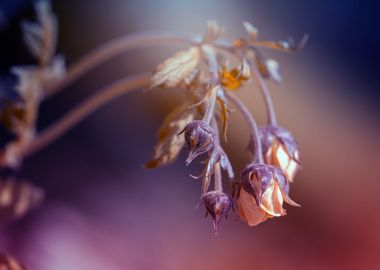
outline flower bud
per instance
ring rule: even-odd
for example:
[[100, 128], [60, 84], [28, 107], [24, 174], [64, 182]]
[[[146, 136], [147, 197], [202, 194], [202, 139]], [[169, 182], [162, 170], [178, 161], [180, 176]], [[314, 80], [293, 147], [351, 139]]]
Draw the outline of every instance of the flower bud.
[[181, 133], [184, 132], [186, 142], [189, 148], [189, 154], [186, 160], [186, 165], [189, 165], [196, 157], [209, 151], [212, 149], [215, 136], [215, 131], [205, 122], [200, 120], [196, 120], [189, 123], [184, 129]]
[[290, 132], [285, 129], [284, 128], [270, 125], [265, 127], [260, 128], [260, 136], [263, 148], [263, 152], [264, 158], [266, 163], [271, 165], [278, 166], [283, 172], [289, 181], [293, 182], [293, 180], [297, 172], [300, 168], [299, 155], [296, 141]]
[[237, 201], [238, 215], [251, 226], [255, 226], [269, 218], [281, 216], [286, 214], [283, 204], [284, 201], [294, 206], [300, 206], [288, 197], [289, 191], [289, 183], [279, 168], [273, 166], [261, 164], [257, 164], [253, 165], [250, 165], [243, 170], [241, 174], [241, 186], [239, 195]]
[[229, 195], [226, 194], [220, 191], [211, 191], [204, 194], [201, 199], [203, 204], [204, 204], [207, 211], [206, 216], [208, 212], [211, 216], [213, 220], [213, 224], [215, 232], [216, 234], [217, 232], [217, 227], [219, 223], [222, 216], [225, 214], [226, 218], [228, 213], [232, 207], [232, 201]]

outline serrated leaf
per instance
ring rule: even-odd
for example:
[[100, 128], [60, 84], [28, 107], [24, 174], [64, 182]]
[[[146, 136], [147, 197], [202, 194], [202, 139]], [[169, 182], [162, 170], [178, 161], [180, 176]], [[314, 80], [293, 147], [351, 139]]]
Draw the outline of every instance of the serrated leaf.
[[177, 107], [168, 115], [159, 129], [157, 133], [157, 142], [153, 150], [151, 160], [146, 163], [145, 166], [147, 168], [156, 168], [165, 165], [169, 164], [175, 161], [179, 153], [185, 142], [184, 136], [177, 135], [185, 128], [185, 126], [193, 120], [194, 120], [195, 114], [194, 109], [188, 109], [188, 104], [184, 104]]
[[157, 67], [155, 72], [152, 77], [150, 83], [149, 88], [162, 87], [174, 87], [192, 73], [198, 64], [200, 59], [200, 53], [199, 48], [195, 47], [191, 47], [190, 49], [185, 51], [181, 51], [177, 53], [172, 57], [166, 60]]
[[26, 44], [30, 52], [39, 62], [43, 66], [47, 64], [51, 59], [55, 53], [57, 37], [57, 19], [55, 15], [51, 12], [51, 6], [49, 1], [38, 1], [35, 5], [37, 16], [37, 22], [23, 22], [21, 26], [23, 33], [23, 37]]

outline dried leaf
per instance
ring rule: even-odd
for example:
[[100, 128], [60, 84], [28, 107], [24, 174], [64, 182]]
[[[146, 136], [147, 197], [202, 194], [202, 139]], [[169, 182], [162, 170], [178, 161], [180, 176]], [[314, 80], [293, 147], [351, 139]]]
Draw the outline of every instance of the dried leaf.
[[303, 48], [307, 42], [307, 41], [309, 37], [306, 33], [298, 44], [294, 42], [294, 40], [290, 38], [287, 40], [281, 40], [276, 42], [272, 41], [257, 41], [252, 44], [255, 46], [265, 47], [267, 48], [285, 51], [288, 52], [294, 52], [299, 50]]
[[51, 6], [49, 1], [38, 1], [35, 5], [37, 16], [37, 23], [31, 22], [23, 22], [22, 27], [24, 40], [31, 54], [35, 56], [38, 60], [41, 66], [44, 66], [48, 64], [55, 53], [57, 37], [57, 19], [55, 15], [51, 12]]
[[243, 25], [248, 35], [248, 40], [249, 42], [253, 42], [256, 41], [258, 34], [258, 29], [251, 24], [252, 23], [247, 22], [243, 22]]
[[13, 103], [6, 103], [0, 112], [0, 121], [4, 126], [6, 128], [16, 134], [20, 134], [20, 126], [26, 126], [28, 121], [27, 117], [27, 113], [25, 109], [24, 104], [17, 102]]
[[236, 90], [240, 88], [244, 82], [248, 80], [250, 77], [250, 70], [249, 65], [245, 59], [244, 58], [242, 64], [238, 67], [233, 69], [229, 69], [227, 65], [224, 66], [221, 73], [220, 74], [220, 81], [223, 88], [230, 90]]
[[265, 78], [270, 79], [279, 84], [282, 80], [282, 76], [281, 78], [279, 63], [276, 61], [272, 59], [265, 59], [261, 57], [257, 57], [257, 64], [260, 74]]
[[188, 50], [179, 52], [159, 65], [156, 70], [151, 79], [149, 89], [161, 86], [162, 87], [174, 87], [192, 73], [198, 64], [200, 59], [200, 52], [198, 47], [192, 47]]
[[44, 193], [42, 189], [33, 185], [29, 182], [24, 180], [18, 181], [12, 178], [0, 180], [0, 222], [1, 224], [17, 219], [22, 218], [25, 214], [39, 206], [42, 202], [44, 197]]
[[0, 270], [27, 270], [27, 269], [23, 264], [16, 260], [13, 256], [6, 254], [4, 254], [0, 253]]
[[223, 136], [225, 141], [227, 141], [227, 133], [229, 118], [229, 113], [230, 111], [227, 106], [226, 100], [220, 97], [217, 98], [219, 99], [217, 99], [220, 105], [221, 111], [221, 118], [220, 116], [223, 126]]
[[39, 101], [44, 97], [43, 89], [47, 88], [50, 84], [55, 83], [63, 79], [66, 73], [66, 68], [64, 58], [60, 56], [57, 56], [52, 59], [50, 64], [44, 67], [24, 66], [16, 66], [11, 68], [11, 72], [18, 77], [18, 83], [16, 87], [17, 92], [21, 95], [26, 102], [30, 99], [35, 99]]
[[193, 120], [194, 120], [195, 114], [194, 110], [188, 109], [188, 104], [184, 104], [174, 109], [166, 118], [158, 131], [157, 136], [157, 142], [153, 150], [152, 157], [145, 165], [146, 168], [154, 168], [169, 164], [175, 161], [185, 142], [184, 136], [177, 135], [185, 128], [185, 126]]
[[194, 68], [189, 75], [184, 78], [183, 81], [184, 84], [186, 89], [190, 90], [194, 90], [200, 86], [201, 82], [200, 78], [201, 76], [201, 72], [196, 68]]

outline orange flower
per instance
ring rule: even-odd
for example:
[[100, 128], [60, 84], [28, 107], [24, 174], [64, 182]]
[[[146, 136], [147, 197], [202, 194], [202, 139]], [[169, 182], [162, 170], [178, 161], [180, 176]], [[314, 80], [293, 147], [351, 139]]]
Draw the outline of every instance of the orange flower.
[[300, 206], [288, 197], [289, 189], [289, 183], [279, 168], [273, 166], [261, 164], [256, 164], [254, 165], [250, 165], [241, 173], [241, 181], [242, 183], [237, 201], [237, 207], [239, 216], [250, 226], [254, 226], [270, 218], [282, 216], [286, 214], [286, 210], [282, 207], [284, 201], [294, 206]]
[[283, 128], [275, 126], [270, 125], [265, 127], [260, 128], [260, 134], [261, 140], [263, 147], [263, 152], [264, 158], [266, 163], [271, 165], [278, 166], [283, 172], [289, 181], [293, 182], [294, 177], [300, 168], [299, 153], [298, 154], [297, 144], [294, 138], [291, 133]]
[[236, 68], [230, 69], [228, 67], [224, 67], [220, 73], [220, 81], [223, 88], [230, 90], [236, 90], [240, 88], [246, 80], [247, 81], [250, 77], [250, 70], [249, 65], [246, 60], [243, 60], [242, 65]]

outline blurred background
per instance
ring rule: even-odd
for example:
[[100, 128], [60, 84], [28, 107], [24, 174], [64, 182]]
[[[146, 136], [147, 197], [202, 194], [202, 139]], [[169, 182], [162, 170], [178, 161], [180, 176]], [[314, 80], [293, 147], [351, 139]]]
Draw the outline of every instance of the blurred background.
[[[233, 214], [228, 221], [222, 220], [219, 235], [214, 237], [210, 218], [204, 219], [204, 209], [195, 209], [200, 197], [200, 184], [187, 175], [200, 171], [201, 167], [185, 167], [183, 152], [176, 164], [155, 170], [146, 170], [141, 167], [149, 158], [155, 139], [155, 133], [165, 116], [182, 97], [176, 90], [158, 90], [143, 94], [139, 91], [126, 95], [98, 111], [56, 142], [25, 162], [19, 174], [45, 189], [47, 199], [42, 206], [19, 221], [2, 228], [0, 234], [0, 250], [14, 254], [33, 270], [176, 269], [237, 269], [241, 270], [264, 269], [380, 269], [379, 161], [378, 154], [380, 150], [378, 118], [380, 43], [378, 4], [374, 1], [311, 1], [235, 0], [226, 1], [138, 0], [51, 1], [59, 20], [59, 35], [58, 52], [64, 55], [68, 66], [85, 54], [110, 39], [138, 31], [153, 30], [176, 30], [201, 34], [205, 32], [207, 19], [213, 19], [225, 26], [226, 38], [231, 39], [244, 35], [242, 21], [249, 21], [259, 29], [260, 38], [277, 40], [291, 36], [298, 40], [305, 33], [310, 33], [310, 40], [305, 49], [295, 54], [262, 51], [280, 62], [284, 81], [281, 85], [270, 84], [280, 124], [293, 132], [299, 142], [303, 167], [292, 186], [291, 197], [301, 204], [301, 208], [287, 207], [288, 216], [270, 220], [256, 227], [249, 227]], [[84, 98], [114, 80], [127, 75], [150, 70], [181, 47], [165, 48], [151, 47], [124, 54], [92, 71], [57, 95], [42, 104], [38, 126], [43, 129]], [[19, 24], [21, 19], [34, 19], [33, 0], [1, 0], [0, 5], [0, 94], [8, 96], [16, 80], [9, 73], [10, 66], [34, 63], [23, 44]], [[226, 147], [237, 175], [248, 161], [245, 149], [249, 134], [241, 116], [236, 112], [232, 116]], [[260, 124], [266, 123], [263, 101], [258, 89], [250, 86], [237, 93], [249, 106]]]

